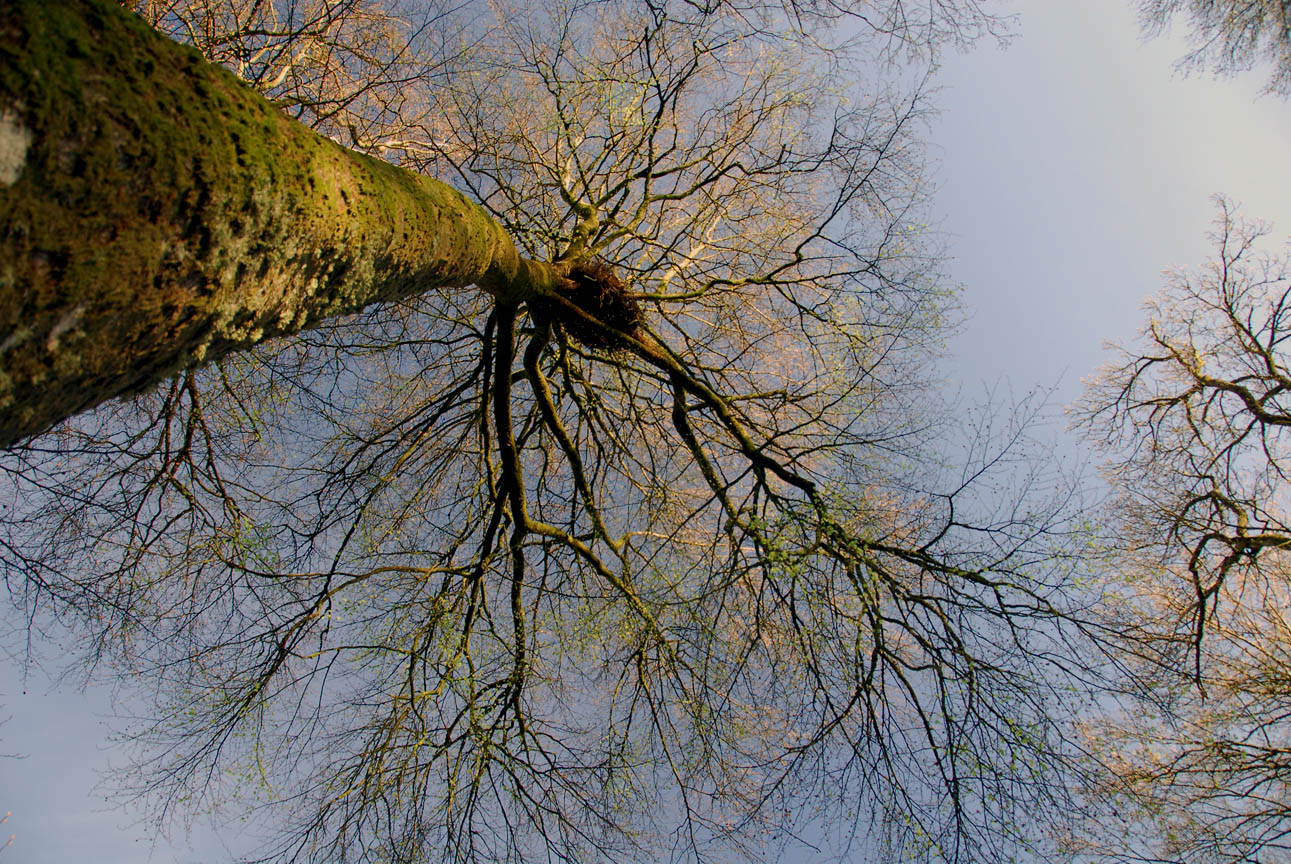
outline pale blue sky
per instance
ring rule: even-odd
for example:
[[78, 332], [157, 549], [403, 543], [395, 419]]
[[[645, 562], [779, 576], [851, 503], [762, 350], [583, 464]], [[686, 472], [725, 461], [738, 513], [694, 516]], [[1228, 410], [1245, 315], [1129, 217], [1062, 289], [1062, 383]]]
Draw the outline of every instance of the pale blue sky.
[[[1275, 222], [1275, 239], [1291, 234], [1291, 103], [1256, 97], [1263, 79], [1255, 72], [1231, 81], [1178, 77], [1171, 65], [1183, 50], [1178, 39], [1141, 43], [1128, 0], [1030, 0], [1018, 3], [1023, 33], [1007, 51], [982, 46], [970, 55], [946, 58], [937, 102], [943, 114], [932, 130], [939, 190], [934, 207], [951, 242], [950, 274], [962, 287], [971, 318], [950, 346], [967, 396], [1003, 378], [1017, 394], [1063, 380], [1055, 398], [1065, 402], [1079, 395], [1080, 381], [1102, 362], [1102, 342], [1129, 339], [1140, 325], [1140, 303], [1159, 287], [1163, 268], [1200, 265], [1211, 256], [1204, 235], [1215, 212], [1209, 196], [1222, 192], [1242, 204], [1245, 215]], [[0, 840], [15, 832], [14, 846], [0, 853], [0, 864], [60, 864], [83, 861], [112, 864], [150, 860], [134, 815], [111, 808], [92, 788], [113, 757], [105, 742], [107, 700], [101, 692], [53, 691], [39, 676], [22, 683], [16, 664], [0, 659], [0, 717], [13, 716], [0, 730], [0, 753], [27, 753], [25, 760], [0, 760], [0, 812], [13, 811]], [[208, 833], [193, 853], [158, 847], [151, 861], [215, 861], [228, 857]], [[240, 828], [223, 834], [236, 844]]]
[[1138, 330], [1142, 300], [1159, 289], [1164, 268], [1199, 266], [1212, 256], [1205, 235], [1216, 212], [1210, 197], [1219, 192], [1241, 203], [1244, 215], [1273, 222], [1280, 241], [1291, 235], [1291, 103], [1257, 96], [1265, 78], [1256, 72], [1225, 80], [1177, 75], [1172, 64], [1184, 51], [1180, 38], [1142, 42], [1129, 0], [1023, 0], [1015, 5], [1021, 14], [1022, 36], [1004, 52], [983, 46], [969, 55], [948, 58], [942, 73], [941, 119], [933, 131], [941, 187], [935, 205], [951, 238], [951, 275], [962, 285], [971, 320], [952, 345], [967, 390], [1006, 375], [1017, 392], [1063, 380], [1056, 397], [1065, 402], [1079, 396], [1081, 380], [1101, 364], [1104, 340], [1127, 340]]

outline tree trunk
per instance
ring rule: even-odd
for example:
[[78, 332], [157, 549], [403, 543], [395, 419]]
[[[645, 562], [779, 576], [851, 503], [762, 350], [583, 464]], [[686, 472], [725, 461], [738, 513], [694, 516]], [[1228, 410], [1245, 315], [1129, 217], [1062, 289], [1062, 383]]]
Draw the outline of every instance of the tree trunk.
[[140, 391], [180, 370], [366, 306], [435, 288], [477, 285], [506, 300], [551, 291], [559, 277], [552, 265], [520, 259], [510, 238], [488, 213], [446, 185], [347, 150], [290, 120], [236, 77], [158, 34], [110, 0], [7, 0], [0, 9], [0, 448], [108, 399]]

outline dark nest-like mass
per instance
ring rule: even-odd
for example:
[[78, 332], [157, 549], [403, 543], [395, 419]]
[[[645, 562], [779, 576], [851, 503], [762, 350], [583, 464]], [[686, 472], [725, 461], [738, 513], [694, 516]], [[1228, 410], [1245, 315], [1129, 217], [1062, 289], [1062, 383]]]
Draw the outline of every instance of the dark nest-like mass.
[[607, 265], [592, 260], [573, 265], [568, 272], [561, 294], [568, 304], [552, 299], [540, 299], [529, 302], [531, 309], [538, 318], [558, 324], [566, 334], [585, 347], [595, 350], [621, 351], [629, 347], [628, 337], [635, 336], [644, 320], [642, 309], [625, 285]]

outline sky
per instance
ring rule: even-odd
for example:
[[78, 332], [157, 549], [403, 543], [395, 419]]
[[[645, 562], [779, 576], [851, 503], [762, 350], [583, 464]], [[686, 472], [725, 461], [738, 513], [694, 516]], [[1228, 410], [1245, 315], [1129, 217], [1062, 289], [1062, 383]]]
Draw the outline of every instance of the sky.
[[[961, 289], [968, 320], [950, 343], [951, 370], [968, 398], [994, 387], [1020, 396], [1035, 388], [1052, 388], [1055, 405], [1079, 397], [1081, 382], [1105, 360], [1104, 341], [1129, 341], [1141, 324], [1141, 303], [1161, 286], [1165, 268], [1200, 266], [1213, 255], [1205, 235], [1216, 212], [1211, 196], [1222, 193], [1240, 204], [1243, 215], [1273, 222], [1272, 240], [1285, 243], [1291, 228], [1291, 103], [1257, 95], [1264, 80], [1257, 71], [1231, 80], [1179, 76], [1172, 65], [1185, 49], [1178, 36], [1143, 43], [1128, 0], [1027, 0], [1017, 3], [1022, 33], [1005, 51], [983, 44], [968, 55], [945, 57], [937, 99], [941, 114], [930, 130], [937, 187], [933, 210], [949, 244], [948, 274]], [[0, 655], [0, 735], [0, 754], [21, 754], [21, 759], [0, 758], [0, 812], [13, 811], [0, 836], [16, 835], [12, 846], [0, 851], [0, 864], [58, 864], [89, 859], [97, 864], [228, 860], [222, 844], [238, 845], [241, 830], [199, 831], [192, 847], [149, 844], [136, 814], [116, 808], [96, 787], [98, 777], [123, 757], [109, 745], [111, 703], [104, 690], [51, 685], [39, 672], [23, 679], [19, 662]]]
[[1222, 193], [1240, 204], [1245, 217], [1272, 222], [1279, 246], [1291, 232], [1291, 103], [1258, 95], [1265, 78], [1255, 71], [1233, 79], [1179, 76], [1173, 65], [1184, 52], [1183, 31], [1144, 43], [1128, 0], [1031, 0], [1018, 3], [1022, 35], [1005, 51], [982, 45], [970, 54], [947, 58], [942, 71], [941, 118], [931, 132], [941, 184], [934, 203], [951, 248], [950, 274], [960, 286], [970, 319], [950, 348], [967, 394], [1003, 380], [1017, 393], [1057, 384], [1054, 398], [1065, 404], [1080, 396], [1080, 381], [1106, 360], [1103, 342], [1131, 340], [1142, 323], [1142, 301], [1161, 288], [1163, 269], [1199, 267], [1213, 256], [1206, 235], [1217, 212], [1212, 197]]

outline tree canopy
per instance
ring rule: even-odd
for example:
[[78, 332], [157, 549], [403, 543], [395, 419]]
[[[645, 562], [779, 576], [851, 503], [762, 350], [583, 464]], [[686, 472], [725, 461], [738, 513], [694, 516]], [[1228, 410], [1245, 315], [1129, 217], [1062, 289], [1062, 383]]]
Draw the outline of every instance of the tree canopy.
[[[1148, 322], [1138, 343], [1126, 347], [1087, 392], [1081, 422], [1111, 456], [1108, 477], [1115, 492], [1106, 518], [1115, 593], [1105, 612], [1123, 635], [1125, 703], [1089, 727], [1090, 739], [1107, 763], [1095, 795], [1114, 804], [1123, 821], [1111, 836], [1097, 831], [1091, 849], [1111, 860], [1232, 861], [1276, 860], [1287, 853], [1289, 791], [1287, 712], [1291, 695], [1287, 552], [1291, 537], [1286, 511], [1291, 370], [1286, 349], [1291, 297], [1291, 258], [1261, 248], [1269, 227], [1241, 219], [1230, 201], [1220, 199], [1214, 232], [1215, 258], [1201, 269], [1172, 271], [1161, 294], [1148, 307]], [[1127, 821], [1138, 829], [1129, 833], [1119, 830]]]
[[1145, 31], [1151, 34], [1161, 33], [1179, 15], [1185, 15], [1188, 21], [1193, 49], [1180, 62], [1180, 68], [1187, 70], [1209, 69], [1217, 74], [1231, 75], [1260, 66], [1271, 66], [1265, 92], [1291, 97], [1291, 7], [1283, 0], [1137, 0]]
[[[116, 292], [217, 284], [227, 303], [321, 270], [368, 292], [297, 316], [264, 302], [219, 349], [168, 355], [111, 400], [12, 445], [0, 458], [0, 555], [8, 587], [33, 629], [76, 639], [84, 662], [148, 701], [131, 732], [137, 761], [123, 784], [164, 826], [211, 808], [270, 813], [262, 861], [773, 860], [794, 855], [954, 862], [1181, 856], [1202, 860], [1281, 851], [1280, 657], [1282, 617], [1279, 410], [1283, 265], [1249, 258], [1250, 233], [1225, 217], [1216, 269], [1176, 280], [1145, 343], [1090, 393], [1086, 422], [1115, 458], [1116, 498], [1093, 526], [1072, 482], [1028, 438], [1033, 407], [952, 411], [939, 394], [938, 349], [957, 312], [927, 213], [923, 125], [936, 52], [1007, 29], [978, 2], [402, 2], [398, 0], [141, 0], [124, 6], [60, 4], [80, 46], [58, 58], [81, 152], [39, 133], [4, 206], [52, 198], [70, 217], [96, 218], [72, 180], [128, 176], [125, 210], [158, 200], [139, 221], [161, 237], [146, 255], [116, 234], [48, 225], [47, 242], [117, 256]], [[50, 356], [83, 320], [108, 334], [127, 305], [78, 312], [63, 287], [89, 286], [7, 219], [0, 238], [49, 291], [47, 321], [23, 339]], [[164, 119], [211, 127], [201, 147], [132, 150], [118, 143]], [[5, 100], [52, 77], [8, 27]], [[434, 226], [426, 201], [450, 200], [492, 239], [447, 277], [438, 265], [478, 237], [457, 216]], [[493, 266], [502, 239], [505, 261], [545, 275], [522, 288]], [[106, 121], [89, 110], [130, 81], [135, 88]], [[27, 134], [37, 109], [13, 103], [0, 116]], [[360, 178], [335, 194], [313, 195], [332, 170]], [[138, 336], [117, 351], [129, 369], [154, 340]], [[82, 399], [14, 437], [18, 439], [100, 399]], [[261, 222], [230, 227], [226, 214], [248, 210]], [[113, 21], [139, 41], [118, 52]], [[143, 22], [203, 55], [160, 41]]]

